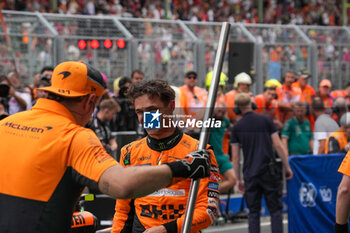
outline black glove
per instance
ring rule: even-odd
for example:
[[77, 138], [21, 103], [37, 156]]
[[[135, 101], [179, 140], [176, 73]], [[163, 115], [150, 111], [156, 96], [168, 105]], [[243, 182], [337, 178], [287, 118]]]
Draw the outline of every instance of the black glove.
[[348, 223], [344, 224], [341, 224], [335, 223], [334, 229], [335, 231], [335, 233], [348, 233]]
[[170, 163], [165, 163], [171, 168], [173, 176], [174, 177], [180, 177], [197, 179], [200, 178], [208, 177], [210, 173], [210, 160], [209, 151], [205, 150], [197, 150], [187, 154], [185, 158], [180, 160], [175, 161]]

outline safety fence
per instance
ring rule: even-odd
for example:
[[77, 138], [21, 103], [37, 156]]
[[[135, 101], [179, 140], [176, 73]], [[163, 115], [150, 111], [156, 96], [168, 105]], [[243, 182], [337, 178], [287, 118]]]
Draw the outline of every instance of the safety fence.
[[[172, 85], [182, 85], [184, 74], [189, 70], [196, 70], [200, 78], [200, 85], [204, 85], [206, 73], [213, 69], [214, 62], [221, 26], [220, 22], [192, 22], [184, 21], [126, 18], [114, 16], [99, 16], [70, 15], [8, 11], [2, 11], [6, 27], [0, 28], [0, 73], [6, 73], [17, 70], [25, 83], [31, 83], [33, 76], [38, 73], [43, 66], [48, 65], [53, 66], [64, 60], [81, 60], [95, 66], [109, 77], [110, 86], [114, 79], [120, 76], [130, 76], [133, 69], [140, 69], [144, 71], [147, 79], [156, 78], [168, 80]], [[240, 69], [241, 64], [232, 64], [229, 51], [235, 46], [239, 47], [239, 43], [251, 43], [253, 50], [252, 60], [247, 61], [242, 58], [237, 60], [244, 63], [248, 62], [255, 73], [255, 81], [252, 87], [253, 93], [261, 92], [265, 81], [271, 78], [281, 79], [281, 75], [287, 70], [293, 70], [308, 69], [312, 75], [311, 84], [316, 88], [320, 79], [327, 78], [331, 80], [335, 89], [343, 88], [350, 75], [350, 27], [332, 27], [310, 26], [253, 24], [233, 23], [231, 27], [229, 41], [235, 44], [228, 47], [224, 61], [223, 72], [232, 74], [229, 70], [236, 65], [235, 72]], [[232, 76], [228, 81], [233, 82]], [[231, 85], [226, 89], [232, 89]]]

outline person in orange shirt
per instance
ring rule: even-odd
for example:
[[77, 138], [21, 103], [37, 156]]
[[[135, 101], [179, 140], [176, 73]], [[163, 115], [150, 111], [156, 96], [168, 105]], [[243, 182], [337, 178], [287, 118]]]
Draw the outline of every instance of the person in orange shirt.
[[331, 115], [332, 113], [332, 108], [334, 100], [332, 96], [330, 94], [331, 88], [332, 86], [330, 80], [326, 79], [324, 79], [320, 82], [318, 90], [316, 94], [317, 96], [321, 98], [324, 104], [325, 109], [325, 113]]
[[301, 92], [300, 88], [294, 87], [291, 85], [296, 81], [295, 78], [295, 73], [292, 71], [287, 71], [284, 78], [284, 82], [283, 82], [282, 86], [276, 89], [276, 92], [278, 96], [278, 105], [280, 113], [280, 121], [283, 123], [290, 119], [292, 116], [293, 118], [292, 104], [297, 102], [300, 100]]
[[[174, 177], [189, 177], [194, 176], [198, 178], [208, 177], [210, 170], [210, 160], [208, 152], [201, 154], [193, 153], [176, 161], [157, 166], [143, 166], [124, 168], [108, 154], [93, 131], [83, 127], [88, 122], [106, 87], [100, 72], [89, 65], [81, 62], [69, 61], [58, 64], [53, 72], [51, 86], [39, 88], [48, 92], [48, 99], [40, 98], [30, 111], [24, 111], [10, 116], [2, 120], [0, 124], [0, 178], [0, 231], [12, 233], [17, 232], [55, 233], [70, 232], [71, 223], [74, 207], [85, 186], [96, 189], [115, 198], [134, 198], [146, 195], [164, 187], [171, 185]], [[20, 225], [16, 219], [21, 219]], [[201, 165], [204, 170], [197, 168]]]
[[[198, 120], [203, 118], [204, 114], [205, 107], [207, 99], [207, 91], [204, 89], [197, 86], [198, 80], [197, 73], [193, 71], [190, 71], [186, 73], [184, 80], [185, 84], [179, 88], [181, 93], [180, 96], [180, 107], [183, 108], [183, 111], [186, 115], [188, 117], [194, 118]], [[195, 138], [199, 138], [200, 129], [195, 128], [191, 129], [187, 129], [186, 132]]]
[[283, 125], [280, 121], [278, 115], [278, 103], [276, 99], [275, 100], [276, 94], [276, 87], [272, 86], [267, 86], [269, 87], [264, 87], [264, 91], [263, 94], [258, 94], [260, 95], [255, 96], [254, 101], [256, 105], [257, 109], [256, 108], [256, 113], [261, 114], [265, 114], [271, 117], [273, 120], [277, 128], [280, 129], [284, 126]]
[[235, 123], [237, 116], [234, 112], [233, 110], [235, 106], [234, 100], [236, 95], [239, 93], [247, 93], [251, 96], [251, 92], [249, 90], [250, 85], [252, 84], [252, 79], [247, 73], [243, 72], [238, 74], [237, 74], [234, 79], [234, 89], [230, 91], [225, 94], [225, 102], [228, 108], [228, 118], [232, 121], [230, 122]]
[[333, 99], [337, 99], [338, 97], [342, 97], [346, 99], [347, 103], [349, 103], [350, 105], [350, 83], [349, 81], [346, 85], [345, 89], [343, 90], [335, 90], [330, 93], [331, 97], [333, 97]]
[[326, 154], [337, 153], [345, 153], [349, 150], [350, 146], [349, 140], [348, 139], [350, 135], [350, 113], [346, 113], [341, 116], [340, 121], [340, 125], [341, 127], [336, 131], [331, 133], [328, 137], [326, 141], [325, 148], [325, 152]]
[[303, 70], [298, 73], [298, 77], [297, 81], [292, 84], [292, 88], [294, 87], [300, 89], [301, 91], [301, 93], [299, 101], [308, 102], [306, 103], [311, 104], [312, 103], [312, 99], [316, 96], [316, 93], [312, 86], [308, 85], [307, 83], [311, 76], [307, 70]]
[[[308, 85], [307, 83], [311, 76], [307, 70], [303, 70], [298, 72], [298, 80], [292, 84], [292, 88], [293, 87], [300, 89], [301, 93], [300, 97], [300, 101], [306, 102], [307, 104], [308, 112], [311, 112], [310, 106], [314, 97], [316, 96], [316, 93], [312, 86]], [[311, 114], [309, 114], [305, 117], [309, 120], [312, 130], [313, 131], [315, 119], [313, 115]]]

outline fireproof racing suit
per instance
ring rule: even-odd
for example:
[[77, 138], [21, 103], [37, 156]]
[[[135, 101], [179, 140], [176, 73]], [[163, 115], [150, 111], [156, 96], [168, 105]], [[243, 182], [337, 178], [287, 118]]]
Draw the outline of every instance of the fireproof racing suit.
[[[114, 216], [112, 233], [127, 232], [138, 233], [155, 226], [164, 225], [168, 233], [177, 232], [181, 231], [185, 215], [184, 215], [191, 182], [191, 179], [175, 178], [170, 186], [159, 190], [145, 197], [133, 199], [118, 199], [116, 203], [116, 211]], [[171, 162], [184, 157], [191, 152], [198, 148], [198, 141], [176, 129], [175, 133], [171, 136], [161, 140], [157, 140], [148, 136], [138, 141], [133, 142], [123, 147], [121, 153], [121, 159], [120, 163], [124, 166], [154, 166], [165, 163]], [[198, 195], [196, 201], [192, 224], [191, 228], [191, 232], [197, 232], [210, 226], [216, 218], [216, 212], [218, 205], [218, 196], [219, 198], [218, 186], [219, 176], [217, 163], [214, 154], [211, 153], [211, 172], [209, 177], [200, 180]]]

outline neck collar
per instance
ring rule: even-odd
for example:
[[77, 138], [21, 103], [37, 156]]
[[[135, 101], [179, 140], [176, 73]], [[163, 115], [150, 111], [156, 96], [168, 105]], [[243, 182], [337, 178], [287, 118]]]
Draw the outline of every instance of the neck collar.
[[168, 150], [176, 146], [181, 139], [182, 139], [183, 133], [180, 129], [176, 128], [173, 135], [170, 136], [162, 139], [157, 139], [153, 138], [148, 135], [147, 138], [147, 145], [153, 150], [161, 152], [160, 151]]

